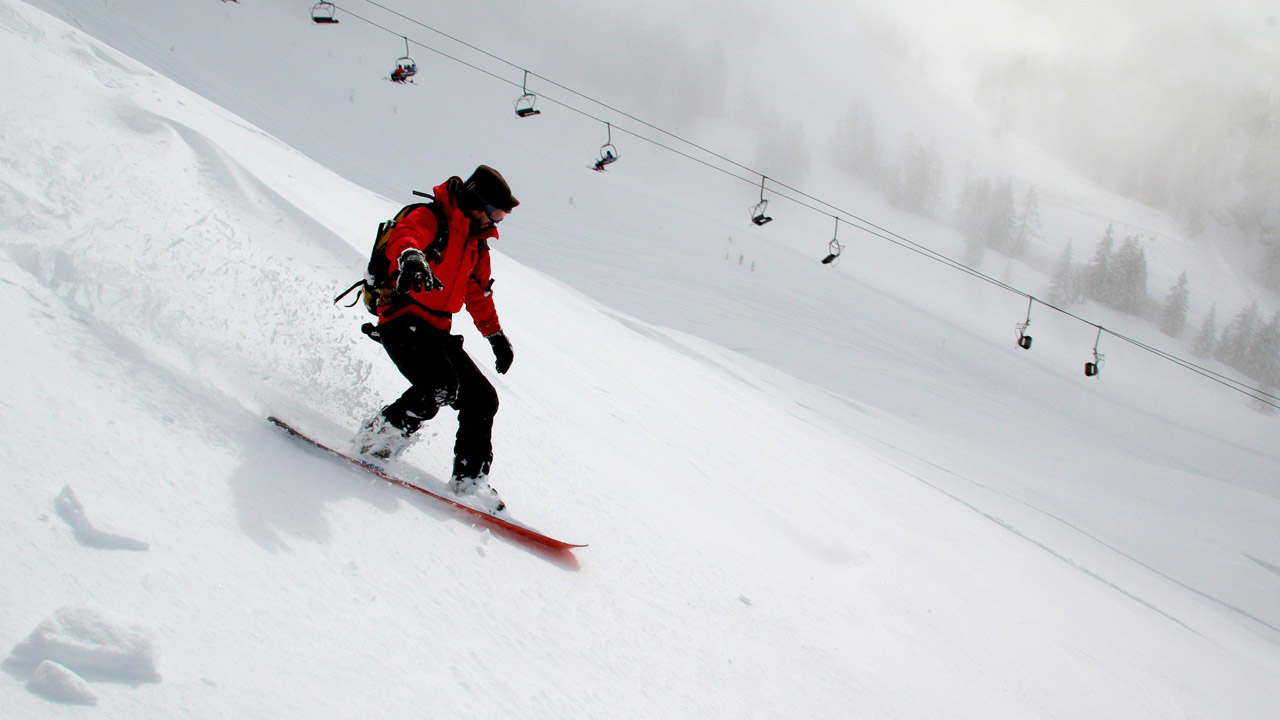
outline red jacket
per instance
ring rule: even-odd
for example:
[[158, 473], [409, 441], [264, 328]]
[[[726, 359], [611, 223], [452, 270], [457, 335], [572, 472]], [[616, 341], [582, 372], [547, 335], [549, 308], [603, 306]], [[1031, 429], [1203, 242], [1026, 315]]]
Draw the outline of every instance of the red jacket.
[[[428, 292], [427, 288], [409, 293], [409, 303], [395, 303], [379, 312], [379, 323], [410, 315], [424, 318], [434, 326], [447, 332], [451, 329], [452, 315], [465, 307], [482, 335], [488, 337], [500, 331], [501, 327], [491, 293], [491, 268], [487, 242], [498, 238], [497, 228], [491, 227], [476, 235], [470, 235], [471, 221], [457, 206], [454, 193], [462, 187], [462, 179], [454, 177], [433, 189], [433, 194], [449, 222], [449, 237], [440, 261], [429, 260], [430, 269], [443, 285], [443, 289]], [[437, 219], [431, 208], [417, 208], [400, 220], [392, 230], [385, 248], [390, 264], [390, 275], [394, 278], [399, 271], [399, 256], [405, 249], [413, 248], [424, 251], [437, 235]]]

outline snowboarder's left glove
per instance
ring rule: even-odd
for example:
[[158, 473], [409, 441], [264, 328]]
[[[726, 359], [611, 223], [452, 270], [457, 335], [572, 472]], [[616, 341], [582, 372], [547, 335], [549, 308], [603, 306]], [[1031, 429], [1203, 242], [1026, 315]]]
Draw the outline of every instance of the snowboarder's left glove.
[[396, 293], [403, 294], [421, 290], [425, 287], [428, 292], [442, 289], [443, 285], [433, 274], [422, 251], [411, 248], [401, 253], [399, 260], [399, 275], [396, 281]]
[[495, 363], [496, 369], [499, 374], [505, 374], [510, 367], [513, 361], [513, 351], [512, 346], [509, 340], [501, 330], [487, 338], [492, 346], [496, 362]]

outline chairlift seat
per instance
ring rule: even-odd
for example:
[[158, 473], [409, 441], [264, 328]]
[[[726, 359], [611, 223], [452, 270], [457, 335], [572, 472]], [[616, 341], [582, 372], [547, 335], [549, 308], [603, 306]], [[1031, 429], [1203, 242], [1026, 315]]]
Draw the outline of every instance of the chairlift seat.
[[829, 243], [829, 254], [822, 259], [821, 263], [827, 265], [832, 265], [837, 264], [844, 248], [837, 238], [834, 237]]
[[332, 2], [317, 2], [313, 7], [311, 11], [311, 17], [314, 22], [318, 24], [336, 24], [340, 21], [335, 17], [336, 11], [336, 7]]
[[601, 155], [592, 168], [599, 171], [604, 171], [605, 166], [617, 161], [619, 157], [615, 147], [610, 143], [601, 147]]
[[758, 226], [762, 226], [772, 221], [771, 217], [765, 215], [768, 200], [760, 200], [762, 201], [752, 207], [751, 218], [752, 222]]
[[541, 114], [540, 110], [535, 109], [536, 95], [529, 93], [525, 93], [518, 98], [515, 103], [515, 112], [518, 117], [523, 118]]

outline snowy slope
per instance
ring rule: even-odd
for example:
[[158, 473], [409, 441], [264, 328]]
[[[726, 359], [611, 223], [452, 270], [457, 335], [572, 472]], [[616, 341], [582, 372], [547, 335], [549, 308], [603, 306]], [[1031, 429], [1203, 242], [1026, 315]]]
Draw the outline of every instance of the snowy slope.
[[[529, 181], [495, 255], [499, 307], [518, 354], [511, 374], [493, 378], [502, 396], [494, 480], [520, 520], [589, 547], [570, 556], [544, 556], [298, 447], [260, 420], [276, 412], [340, 443], [360, 416], [404, 387], [376, 346], [358, 336], [359, 315], [328, 304], [361, 264], [371, 229], [400, 204], [350, 183], [233, 114], [16, 0], [1, 0], [0, 277], [4, 342], [0, 421], [5, 547], [0, 605], [0, 702], [9, 717], [354, 717], [739, 717], [1266, 717], [1280, 696], [1277, 469], [1273, 422], [1141, 355], [1111, 354], [1102, 385], [1079, 378], [1080, 330], [1045, 318], [1032, 355], [982, 331], [1020, 321], [1018, 302], [872, 248], [837, 273], [704, 210], [705, 200], [613, 171], [603, 179], [544, 145], [525, 151], [478, 128], [474, 145], [487, 144]], [[442, 487], [453, 426], [447, 417], [402, 470], [428, 486]], [[42, 656], [80, 674], [98, 709], [67, 684], [32, 682]], [[67, 486], [91, 524], [115, 542], [73, 528]], [[468, 168], [475, 150], [453, 149], [436, 166]], [[568, 288], [596, 276], [603, 304]], [[229, 91], [266, 106], [267, 91], [233, 84]], [[548, 270], [538, 271], [501, 251], [519, 246]], [[485, 368], [489, 351], [470, 328], [460, 327]], [[905, 295], [877, 267], [913, 276]], [[348, 138], [349, 153], [382, 152]], [[62, 633], [32, 633], [46, 619]]]

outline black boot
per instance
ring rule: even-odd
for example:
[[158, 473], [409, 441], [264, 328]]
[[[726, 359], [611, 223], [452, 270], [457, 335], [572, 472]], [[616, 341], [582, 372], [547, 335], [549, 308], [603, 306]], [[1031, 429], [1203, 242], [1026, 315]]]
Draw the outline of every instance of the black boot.
[[495, 489], [489, 484], [488, 475], [491, 464], [491, 458], [481, 460], [464, 458], [455, 458], [453, 474], [449, 484], [450, 493], [463, 497], [473, 497], [480, 501], [481, 509], [495, 515], [505, 509], [505, 505]]

